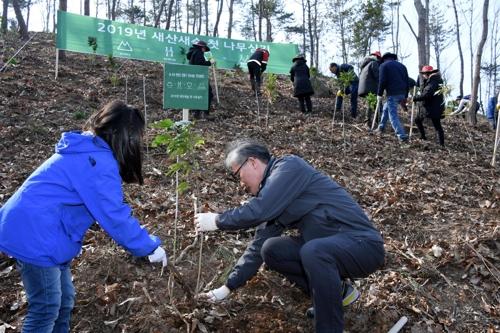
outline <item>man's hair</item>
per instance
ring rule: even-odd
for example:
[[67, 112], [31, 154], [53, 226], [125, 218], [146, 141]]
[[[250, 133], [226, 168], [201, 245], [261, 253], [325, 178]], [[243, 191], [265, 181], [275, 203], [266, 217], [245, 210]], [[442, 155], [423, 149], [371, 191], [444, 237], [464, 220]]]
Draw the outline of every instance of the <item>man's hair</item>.
[[123, 181], [129, 183], [136, 183], [143, 184], [142, 167], [142, 138], [145, 126], [145, 120], [143, 115], [140, 110], [127, 105], [121, 101], [116, 100], [110, 102], [90, 117], [84, 126], [84, 130], [92, 131], [96, 135], [103, 139], [109, 146], [113, 152], [113, 154], [119, 165], [120, 174]]
[[256, 158], [265, 163], [269, 162], [271, 155], [267, 147], [263, 144], [253, 139], [240, 139], [233, 141], [227, 145], [226, 150], [225, 166], [229, 169], [233, 165], [231, 164], [235, 163], [240, 166], [247, 158], [252, 157]]
[[329, 67], [331, 68], [332, 67], [338, 67], [337, 63], [332, 62], [332, 64], [331, 62]]

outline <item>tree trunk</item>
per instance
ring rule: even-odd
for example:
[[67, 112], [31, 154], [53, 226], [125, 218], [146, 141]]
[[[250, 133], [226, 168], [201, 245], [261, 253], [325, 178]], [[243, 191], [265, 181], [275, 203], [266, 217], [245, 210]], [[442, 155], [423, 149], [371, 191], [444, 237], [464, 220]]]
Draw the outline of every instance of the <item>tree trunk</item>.
[[25, 22], [19, 5], [18, 0], [12, 0], [12, 4], [14, 8], [15, 13], [18, 24], [19, 33], [22, 40], [28, 40], [29, 38], [27, 27]]
[[118, 3], [117, 5], [118, 0], [114, 0], [112, 1], [111, 14], [111, 20], [115, 20], [116, 18], [116, 13], [118, 5]]
[[315, 52], [316, 51], [315, 46], [313, 32], [311, 12], [312, 11], [311, 0], [307, 0], [306, 3], [307, 14], [307, 18], [308, 22], [307, 21], [309, 35], [310, 51], [311, 66], [314, 66]]
[[302, 37], [303, 41], [302, 48], [302, 52], [305, 56], [306, 52], [306, 34], [305, 21], [306, 13], [305, 0], [301, 0], [302, 12]]
[[[255, 14], [254, 9], [253, 11], [254, 5], [253, 0], [251, 0], [251, 5], [252, 11], [251, 9], [252, 23], [252, 28], [253, 32], [254, 40], [257, 41], [257, 33], [255, 25]], [[261, 0], [257, 0], [259, 1]]]
[[231, 39], [232, 33], [233, 18], [234, 4], [234, 0], [229, 0], [229, 13], [228, 30], [228, 36], [227, 38]]
[[198, 35], [201, 35], [202, 23], [202, 4], [201, 0], [198, 0]]
[[459, 26], [460, 26], [459, 22], [457, 9], [455, 0], [452, 0], [453, 7], [455, 16], [456, 26], [456, 32], [458, 48], [460, 60], [460, 85], [459, 83], [460, 96], [464, 96], [463, 86], [464, 78], [464, 61], [462, 49], [461, 45], [460, 36]]
[[[164, 10], [166, 2], [166, 0], [163, 0], [160, 5], [159, 11], [158, 11], [157, 15], [154, 20], [154, 27], [159, 27], [160, 20]], [[173, 0], [171, 0], [169, 3], [169, 7], [167, 13], [167, 25], [166, 29], [168, 30], [170, 27], [171, 11], [171, 7], [173, 4]]]
[[481, 62], [484, 45], [485, 45], [488, 33], [488, 14], [489, 0], [484, 0], [483, 11], [483, 18], [482, 20], [483, 26], [481, 38], [477, 49], [475, 63], [474, 71], [473, 82], [470, 105], [469, 112], [468, 111], [470, 123], [473, 125], [477, 124], [476, 114], [474, 105], [475, 105], [478, 99], [478, 91], [480, 80]]
[[263, 1], [265, 0], [258, 0], [259, 2], [258, 28], [258, 35], [259, 41], [262, 41], [262, 29], [263, 11]]
[[4, 34], [8, 33], [7, 32], [7, 27], [8, 29], [7, 20], [8, 10], [9, 0], [3, 0], [3, 9], [2, 13], [1, 32]]
[[222, 15], [223, 4], [223, 0], [218, 0], [218, 3], [217, 12], [215, 26], [214, 24], [213, 36], [216, 37], [218, 36], [218, 26], [220, 21], [221, 13]]
[[26, 25], [27, 31], [29, 31], [29, 27], [30, 13], [32, 1], [30, 0], [26, 2], [27, 14]]
[[272, 23], [270, 17], [268, 17], [270, 16], [266, 17], [266, 40], [267, 42], [271, 42], [273, 41], [272, 34]]
[[84, 15], [86, 16], [90, 16], [90, 0], [85, 0], [84, 3]]
[[[59, 0], [59, 10], [62, 11], [67, 11], [67, 0]], [[66, 55], [64, 50], [59, 50], [58, 52], [58, 56], [60, 61], [64, 61], [66, 59]]]
[[315, 0], [313, 8], [314, 8], [314, 19], [313, 23], [314, 31], [314, 37], [316, 54], [314, 63], [313, 67], [319, 67], [319, 42], [318, 23], [318, 2], [319, 1]]
[[414, 5], [416, 9], [418, 17], [418, 35], [416, 36], [417, 40], [419, 68], [423, 66], [428, 64], [427, 51], [428, 48], [426, 44], [427, 40], [428, 40], [426, 35], [427, 29], [427, 25], [426, 25], [428, 14], [428, 9], [423, 6], [420, 0], [414, 0]]
[[53, 8], [52, 13], [52, 21], [53, 25], [52, 29], [52, 33], [56, 34], [56, 12], [57, 14], [56, 7], [56, 0], [53, 0], [53, 3], [52, 8]]
[[208, 36], [209, 34], [209, 11], [208, 0], [205, 0], [204, 4], [205, 10], [204, 15], [205, 13], [205, 35]]

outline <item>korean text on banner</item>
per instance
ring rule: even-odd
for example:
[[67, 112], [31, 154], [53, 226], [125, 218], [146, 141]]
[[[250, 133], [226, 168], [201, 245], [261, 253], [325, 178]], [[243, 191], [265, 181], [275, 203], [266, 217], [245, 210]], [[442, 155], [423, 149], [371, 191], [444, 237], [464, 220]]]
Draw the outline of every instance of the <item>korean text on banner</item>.
[[209, 66], [183, 65], [166, 63], [164, 67], [163, 94], [163, 108], [208, 110], [208, 92], [209, 76], [208, 72]]
[[206, 41], [211, 50], [212, 55], [217, 62], [217, 68], [232, 69], [238, 66], [245, 71], [247, 67], [246, 62], [258, 46], [269, 50], [270, 56], [267, 71], [271, 73], [282, 74], [288, 74], [291, 64], [291, 60], [298, 52], [298, 46], [294, 44], [260, 42], [220, 38], [190, 34], [119, 22], [74, 14], [58, 10], [57, 21], [57, 38], [56, 42], [57, 48], [70, 51], [158, 62], [166, 62], [182, 64], [187, 63], [186, 54], [190, 46], [200, 39]]

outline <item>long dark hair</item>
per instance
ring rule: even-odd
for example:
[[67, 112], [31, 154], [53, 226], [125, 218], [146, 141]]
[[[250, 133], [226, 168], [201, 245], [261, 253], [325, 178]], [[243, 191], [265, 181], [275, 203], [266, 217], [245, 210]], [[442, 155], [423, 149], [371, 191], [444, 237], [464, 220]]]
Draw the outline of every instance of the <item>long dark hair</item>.
[[136, 183], [143, 184], [142, 167], [142, 138], [145, 126], [145, 120], [143, 115], [140, 110], [127, 105], [121, 101], [117, 100], [108, 103], [103, 108], [92, 115], [85, 124], [84, 129], [91, 131], [105, 141], [110, 147], [119, 165], [120, 174], [123, 181], [129, 183]]

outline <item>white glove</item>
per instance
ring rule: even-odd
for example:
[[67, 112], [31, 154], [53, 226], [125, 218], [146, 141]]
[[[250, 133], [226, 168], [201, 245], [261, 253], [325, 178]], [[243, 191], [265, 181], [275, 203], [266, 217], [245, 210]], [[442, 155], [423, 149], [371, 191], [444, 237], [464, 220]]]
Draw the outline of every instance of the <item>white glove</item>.
[[227, 297], [228, 297], [231, 292], [229, 288], [225, 285], [224, 285], [219, 288], [215, 289], [214, 289], [206, 293], [201, 293], [197, 296], [200, 298], [205, 299], [211, 302], [219, 302], [223, 300]]
[[214, 58], [210, 58], [209, 60], [211, 64], [215, 64], [216, 62]]
[[377, 96], [377, 102], [382, 102], [383, 98], [383, 96]]
[[151, 263], [162, 262], [163, 267], [167, 266], [168, 260], [167, 254], [166, 253], [164, 249], [160, 246], [158, 246], [154, 252], [150, 255], [148, 255], [148, 258]]
[[213, 231], [218, 229], [217, 225], [216, 224], [216, 219], [218, 215], [219, 214], [213, 213], [200, 213], [195, 215], [195, 228], [197, 232], [204, 231]]

